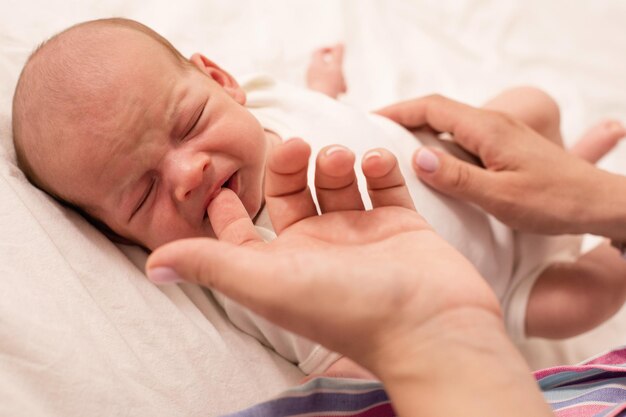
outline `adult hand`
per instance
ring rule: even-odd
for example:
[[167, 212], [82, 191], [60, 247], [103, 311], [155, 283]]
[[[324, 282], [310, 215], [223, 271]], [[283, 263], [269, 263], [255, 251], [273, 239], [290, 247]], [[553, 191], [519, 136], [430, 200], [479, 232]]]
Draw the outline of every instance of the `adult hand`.
[[[181, 278], [219, 291], [282, 326], [320, 342], [331, 349], [369, 363], [360, 350], [365, 340], [370, 346], [377, 346], [391, 334], [400, 335], [423, 324], [438, 314], [458, 308], [477, 308], [498, 317], [500, 313], [495, 297], [469, 262], [438, 236], [415, 210], [394, 156], [381, 149], [367, 155], [362, 165], [374, 210], [365, 211], [357, 185], [353, 167], [354, 155], [345, 148], [335, 146], [319, 153], [315, 180], [319, 204], [323, 215], [319, 216], [307, 184], [307, 170], [310, 148], [303, 140], [292, 140], [278, 146], [268, 161], [265, 187], [267, 207], [278, 238], [267, 243], [261, 239], [236, 195], [224, 188], [208, 208], [208, 215], [219, 240], [195, 239], [173, 242], [158, 249], [150, 257], [147, 265], [148, 275], [154, 277], [165, 266], [174, 270]], [[395, 319], [398, 310], [413, 311], [406, 320]], [[389, 275], [399, 277], [391, 281], [381, 278]]]
[[[193, 239], [171, 243], [155, 251], [148, 260], [147, 271], [153, 281], [162, 282], [181, 278], [217, 290], [280, 325], [350, 357], [373, 372], [384, 381], [400, 415], [449, 415], [451, 411], [473, 416], [514, 409], [528, 411], [529, 406], [540, 413], [547, 410], [523, 361], [505, 335], [497, 300], [482, 278], [464, 258], [437, 235], [415, 211], [394, 157], [383, 149], [367, 153], [362, 164], [373, 209], [364, 212], [353, 169], [354, 155], [345, 148], [333, 147], [322, 151], [317, 160], [316, 181], [317, 197], [323, 214], [319, 216], [307, 185], [306, 173], [310, 149], [302, 140], [291, 140], [275, 148], [267, 163], [266, 186], [266, 203], [278, 237], [270, 243], [262, 242], [240, 202], [230, 190], [223, 190], [208, 207], [208, 214], [219, 240]], [[496, 386], [500, 393], [495, 402], [480, 397], [492, 395]], [[496, 373], [492, 360], [500, 362]], [[456, 401], [443, 400], [453, 394]]]
[[441, 192], [477, 204], [511, 227], [522, 230], [547, 234], [574, 233], [593, 233], [619, 239], [626, 239], [626, 216], [622, 215], [626, 200], [626, 182], [623, 178], [598, 169], [550, 142], [525, 125], [504, 114], [468, 106], [440, 96], [431, 96], [399, 103], [382, 109], [377, 112], [411, 129], [427, 125], [440, 132], [450, 132], [461, 147], [480, 158], [485, 168], [469, 164], [439, 150], [424, 148], [417, 151], [413, 159], [414, 169], [421, 180]]

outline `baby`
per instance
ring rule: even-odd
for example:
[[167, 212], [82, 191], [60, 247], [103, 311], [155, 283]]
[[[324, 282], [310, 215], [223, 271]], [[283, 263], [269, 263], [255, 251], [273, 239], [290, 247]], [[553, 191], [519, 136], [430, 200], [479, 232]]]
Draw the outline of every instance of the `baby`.
[[[388, 147], [396, 154], [417, 208], [435, 230], [472, 261], [500, 298], [508, 329], [514, 337], [537, 336], [557, 338], [575, 335], [601, 323], [621, 308], [625, 293], [626, 262], [607, 244], [579, 257], [577, 239], [535, 236], [512, 231], [476, 207], [442, 196], [423, 185], [411, 172], [409, 157], [421, 140], [390, 120], [352, 108], [319, 93], [279, 84], [264, 76], [251, 77], [240, 84], [227, 72], [199, 53], [186, 60], [169, 42], [142, 24], [124, 19], [109, 19], [82, 23], [55, 36], [33, 54], [22, 71], [13, 101], [13, 136], [19, 164], [32, 183], [82, 212], [113, 239], [133, 242], [150, 250], [175, 239], [214, 235], [205, 210], [221, 186], [234, 190], [258, 228], [271, 239], [271, 225], [263, 208], [263, 182], [266, 157], [273, 146], [290, 137], [299, 135], [310, 142], [314, 151], [334, 152], [324, 146], [339, 142], [360, 155], [374, 147]], [[232, 322], [298, 365], [306, 373], [342, 373], [347, 362], [317, 345], [270, 324], [215, 293]], [[552, 141], [561, 143], [558, 108], [550, 98], [534, 88], [508, 90], [484, 106], [513, 115]], [[600, 155], [626, 133], [619, 124], [594, 127], [578, 152], [583, 155]], [[334, 96], [346, 87], [336, 84], [326, 92]]]

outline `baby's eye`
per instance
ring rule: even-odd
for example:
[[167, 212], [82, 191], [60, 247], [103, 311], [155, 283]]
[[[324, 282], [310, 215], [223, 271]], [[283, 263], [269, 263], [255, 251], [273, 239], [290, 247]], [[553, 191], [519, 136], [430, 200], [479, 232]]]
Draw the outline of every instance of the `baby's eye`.
[[144, 205], [154, 188], [156, 181], [157, 180], [153, 179], [148, 188], [140, 200], [140, 201], [133, 213], [131, 217], [135, 215]]
[[206, 102], [199, 110], [198, 114], [193, 123], [186, 133], [183, 136], [183, 141], [187, 139], [190, 136], [192, 136], [192, 134], [199, 122], [203, 114], [205, 108]]

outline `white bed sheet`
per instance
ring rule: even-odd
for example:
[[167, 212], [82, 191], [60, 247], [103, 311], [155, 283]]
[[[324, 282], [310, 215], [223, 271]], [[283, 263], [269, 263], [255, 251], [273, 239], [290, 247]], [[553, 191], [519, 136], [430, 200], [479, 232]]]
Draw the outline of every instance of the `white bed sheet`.
[[[311, 49], [338, 41], [346, 43], [345, 69], [350, 92], [343, 99], [367, 110], [405, 98], [436, 92], [477, 104], [510, 85], [530, 84], [542, 87], [557, 98], [563, 108], [563, 130], [568, 144], [589, 124], [603, 117], [626, 117], [626, 37], [623, 33], [626, 5], [622, 0], [600, 0], [596, 2], [487, 0], [264, 0], [234, 0], [122, 1], [0, 0], [0, 277], [0, 415], [213, 415], [242, 407], [265, 398], [299, 379], [297, 370], [231, 327], [211, 299], [194, 287], [185, 286], [160, 289], [149, 284], [129, 258], [76, 215], [64, 209], [26, 183], [14, 166], [10, 137], [10, 100], [21, 66], [32, 49], [50, 35], [74, 23], [98, 17], [123, 16], [143, 21], [164, 35], [187, 56], [199, 50], [236, 75], [262, 71], [291, 82], [301, 83]], [[586, 335], [559, 344], [532, 340], [521, 347], [533, 367], [574, 362], [626, 341], [626, 311], [622, 311], [615, 319]], [[625, 174], [626, 146], [622, 146], [602, 163], [605, 168]]]

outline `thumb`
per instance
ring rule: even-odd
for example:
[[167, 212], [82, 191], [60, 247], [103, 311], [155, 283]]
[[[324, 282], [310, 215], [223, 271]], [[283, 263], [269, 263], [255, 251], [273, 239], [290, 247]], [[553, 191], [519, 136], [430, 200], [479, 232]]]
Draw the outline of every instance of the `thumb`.
[[247, 247], [241, 247], [230, 243], [209, 238], [192, 238], [175, 241], [162, 246], [155, 250], [149, 257], [146, 264], [146, 274], [151, 281], [158, 284], [165, 284], [181, 282], [190, 282], [227, 292], [229, 282], [248, 279], [253, 276], [254, 264], [258, 250]]
[[184, 282], [194, 283], [218, 292], [248, 308], [252, 311], [293, 331], [303, 330], [303, 325], [296, 320], [299, 311], [311, 311], [316, 299], [303, 303], [301, 294], [310, 287], [307, 280], [294, 280], [292, 271], [297, 270], [292, 261], [294, 256], [284, 257], [263, 249], [259, 246], [238, 246], [231, 243], [207, 238], [195, 238], [175, 241], [160, 247], [149, 256], [146, 266], [146, 274], [151, 281], [157, 284], [168, 284]]
[[[208, 238], [196, 238], [175, 241], [160, 247], [149, 256], [146, 266], [146, 274], [151, 281], [159, 285], [189, 282], [217, 291], [257, 313], [275, 321], [287, 318], [282, 309], [289, 304], [284, 298], [289, 289], [290, 280], [284, 280], [285, 275], [275, 274], [275, 268], [281, 268], [282, 258], [273, 256], [271, 252], [248, 246], [244, 247]], [[293, 270], [293, 268], [283, 267], [283, 270]]]
[[494, 180], [492, 172], [460, 160], [449, 154], [436, 149], [424, 147], [414, 152], [412, 164], [417, 176], [424, 182], [433, 188], [452, 197], [478, 204], [482, 206], [485, 201], [487, 193]]

